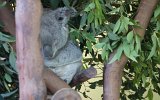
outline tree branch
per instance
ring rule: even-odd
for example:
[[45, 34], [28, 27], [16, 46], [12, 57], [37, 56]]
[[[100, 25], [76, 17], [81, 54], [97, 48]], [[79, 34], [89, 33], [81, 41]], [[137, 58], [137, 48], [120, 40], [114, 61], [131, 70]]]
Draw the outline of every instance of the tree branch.
[[[118, 61], [116, 61], [111, 64], [106, 63], [105, 65], [104, 74], [104, 91], [103, 89], [104, 93], [103, 98], [105, 100], [119, 100], [120, 94], [120, 90], [122, 74], [123, 72], [124, 66], [127, 62], [128, 58], [123, 54], [120, 60]], [[133, 30], [143, 38], [145, 33], [145, 31], [147, 27], [150, 20], [152, 14], [155, 8], [158, 3], [158, 0], [141, 0], [137, 14], [135, 18], [135, 20], [138, 20], [140, 24], [141, 28], [134, 28]], [[116, 52], [114, 52], [110, 55], [109, 60], [110, 61], [113, 56], [114, 56]]]
[[[19, 73], [19, 78], [20, 96], [20, 100], [45, 100], [46, 96], [46, 87], [44, 81], [42, 77], [43, 69], [42, 57], [40, 51], [40, 40], [39, 42], [40, 25], [41, 9], [41, 5], [40, 0], [16, 0], [16, 38], [17, 58], [17, 65]], [[36, 19], [35, 17], [36, 14]]]
[[97, 72], [95, 68], [93, 67], [91, 67], [85, 70], [82, 70], [82, 71], [75, 75], [70, 84], [71, 87], [75, 86], [88, 80], [95, 77], [97, 74]]

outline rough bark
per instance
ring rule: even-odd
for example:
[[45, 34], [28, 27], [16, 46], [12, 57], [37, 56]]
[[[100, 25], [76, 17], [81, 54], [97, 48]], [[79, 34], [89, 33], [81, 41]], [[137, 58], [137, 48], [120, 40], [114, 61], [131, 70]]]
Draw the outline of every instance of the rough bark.
[[46, 68], [44, 71], [43, 77], [45, 81], [47, 87], [49, 91], [53, 94], [57, 92], [57, 91], [62, 89], [63, 88], [70, 88], [68, 84], [66, 83], [53, 73], [53, 71], [50, 71], [52, 70]]
[[40, 27], [40, 19], [41, 13], [42, 13], [40, 0], [16, 0], [16, 39], [17, 59], [17, 64], [19, 76], [19, 80], [20, 96], [20, 100], [45, 100], [46, 92], [46, 87], [44, 81], [42, 77], [43, 71], [43, 64], [42, 57], [40, 51], [40, 43], [39, 39]]
[[71, 87], [75, 86], [88, 80], [95, 77], [97, 74], [97, 70], [93, 67], [91, 67], [85, 70], [82, 70], [82, 71], [75, 75], [70, 84]]
[[[120, 96], [120, 92], [121, 80], [124, 67], [124, 66], [127, 62], [128, 58], [124, 55], [122, 55], [121, 59], [118, 61], [116, 61], [111, 64], [106, 63], [105, 65], [104, 74], [104, 89], [103, 100], [119, 100]], [[154, 9], [158, 3], [159, 0], [141, 0], [135, 19], [136, 20], [140, 23], [141, 28], [134, 28], [133, 30], [143, 38], [145, 33], [145, 31], [149, 23], [151, 17], [154, 10]], [[111, 61], [111, 59], [115, 54], [115, 52], [114, 52], [109, 56], [111, 57], [109, 57]]]

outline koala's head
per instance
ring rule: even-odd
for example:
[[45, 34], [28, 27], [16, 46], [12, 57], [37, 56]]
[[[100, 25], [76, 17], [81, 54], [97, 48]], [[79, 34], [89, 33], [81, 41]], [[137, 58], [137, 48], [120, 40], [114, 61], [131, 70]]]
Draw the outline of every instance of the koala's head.
[[54, 9], [55, 15], [55, 19], [60, 23], [67, 24], [67, 23], [70, 18], [70, 17], [74, 17], [76, 15], [77, 11], [73, 8], [63, 7], [64, 8], [59, 8], [55, 10]]

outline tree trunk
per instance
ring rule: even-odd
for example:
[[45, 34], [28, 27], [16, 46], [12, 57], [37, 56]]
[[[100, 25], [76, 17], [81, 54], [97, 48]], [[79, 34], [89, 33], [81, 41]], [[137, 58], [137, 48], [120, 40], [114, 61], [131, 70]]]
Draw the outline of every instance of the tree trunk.
[[16, 0], [16, 40], [17, 60], [17, 64], [19, 76], [20, 97], [20, 100], [45, 100], [46, 92], [46, 87], [44, 81], [42, 77], [43, 71], [43, 64], [42, 57], [40, 51], [40, 40], [39, 36], [40, 30], [40, 24], [41, 10], [42, 12], [40, 0]]
[[[104, 90], [103, 100], [119, 100], [120, 98], [120, 90], [122, 74], [123, 72], [124, 66], [127, 62], [128, 58], [123, 54], [120, 60], [118, 61], [116, 61], [111, 64], [106, 63], [105, 65], [104, 74], [104, 88], [103, 92]], [[158, 3], [159, 0], [141, 0], [138, 11], [137, 12], [137, 16], [136, 14], [135, 20], [138, 20], [140, 24], [141, 28], [134, 28], [135, 33], [139, 34], [141, 37], [142, 38], [144, 37], [145, 31], [149, 23], [151, 17], [154, 10], [154, 9]], [[109, 60], [110, 61], [113, 56], [114, 56], [116, 52], [114, 52], [110, 55]]]

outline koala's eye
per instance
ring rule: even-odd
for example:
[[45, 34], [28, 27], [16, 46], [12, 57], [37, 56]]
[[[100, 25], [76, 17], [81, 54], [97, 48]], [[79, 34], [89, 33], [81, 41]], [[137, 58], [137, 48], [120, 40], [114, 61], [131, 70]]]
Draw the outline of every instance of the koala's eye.
[[63, 20], [63, 17], [59, 17], [58, 20], [61, 21]]

